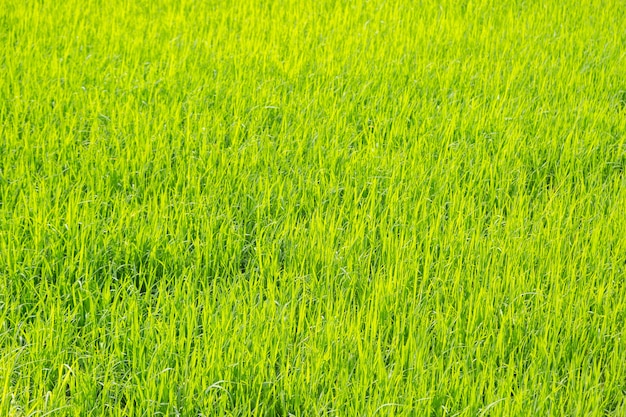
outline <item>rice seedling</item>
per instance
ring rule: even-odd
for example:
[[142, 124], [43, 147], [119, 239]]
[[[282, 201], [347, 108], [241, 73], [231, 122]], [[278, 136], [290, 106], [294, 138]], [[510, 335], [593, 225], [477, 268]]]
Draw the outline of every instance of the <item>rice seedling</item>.
[[555, 2], [524, 1], [270, 0], [24, 2], [0, 0], [0, 416], [155, 416], [387, 416], [623, 416], [626, 412], [626, 216], [626, 109], [625, 7], [619, 2], [590, 0]]

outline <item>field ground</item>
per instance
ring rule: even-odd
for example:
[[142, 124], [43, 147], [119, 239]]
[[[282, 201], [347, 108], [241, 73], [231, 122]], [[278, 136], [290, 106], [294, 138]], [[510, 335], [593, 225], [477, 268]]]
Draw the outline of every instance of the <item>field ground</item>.
[[322, 0], [36, 1], [0, 0], [0, 416], [626, 416], [626, 5], [619, 1]]

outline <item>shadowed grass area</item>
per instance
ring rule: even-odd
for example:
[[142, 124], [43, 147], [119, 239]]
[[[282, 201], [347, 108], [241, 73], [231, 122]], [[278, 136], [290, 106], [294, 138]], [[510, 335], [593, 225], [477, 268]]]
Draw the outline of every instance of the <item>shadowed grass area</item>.
[[626, 109], [626, 6], [614, 1], [322, 1], [271, 0], [22, 2], [0, 1], [0, 415], [343, 416], [623, 416], [626, 412], [626, 216]]

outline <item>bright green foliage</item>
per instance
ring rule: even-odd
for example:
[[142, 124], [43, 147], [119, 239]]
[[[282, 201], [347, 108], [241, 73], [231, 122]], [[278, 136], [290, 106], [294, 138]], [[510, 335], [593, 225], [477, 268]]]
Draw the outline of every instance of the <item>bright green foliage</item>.
[[626, 407], [626, 6], [622, 1], [231, 0], [55, 1], [0, 0], [0, 416], [317, 416], [625, 416]]

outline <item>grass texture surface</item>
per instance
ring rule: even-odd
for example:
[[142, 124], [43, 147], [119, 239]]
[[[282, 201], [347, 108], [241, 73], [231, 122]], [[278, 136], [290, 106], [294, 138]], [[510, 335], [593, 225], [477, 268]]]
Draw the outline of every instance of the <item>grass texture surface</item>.
[[0, 415], [7, 416], [626, 416], [626, 6], [621, 1], [233, 0], [0, 1]]

